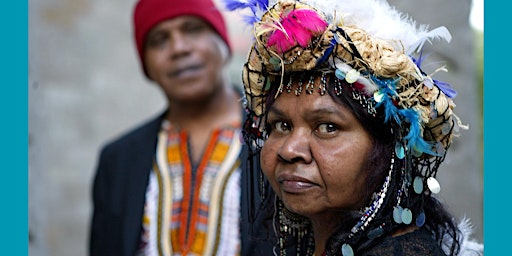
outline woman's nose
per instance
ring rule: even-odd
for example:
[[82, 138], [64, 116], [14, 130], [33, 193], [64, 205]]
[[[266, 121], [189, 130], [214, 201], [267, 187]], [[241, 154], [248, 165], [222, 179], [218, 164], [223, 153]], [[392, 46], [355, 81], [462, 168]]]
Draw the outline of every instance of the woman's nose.
[[277, 153], [280, 160], [286, 162], [290, 163], [299, 162], [310, 163], [312, 160], [312, 155], [310, 150], [309, 139], [308, 133], [302, 129], [295, 129], [285, 138], [283, 142], [280, 146]]

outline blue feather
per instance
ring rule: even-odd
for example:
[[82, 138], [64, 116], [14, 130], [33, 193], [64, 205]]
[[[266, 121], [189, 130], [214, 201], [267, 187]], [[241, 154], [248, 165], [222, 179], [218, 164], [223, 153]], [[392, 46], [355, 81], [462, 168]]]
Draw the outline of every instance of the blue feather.
[[407, 141], [407, 145], [409, 149], [414, 149], [415, 151], [427, 153], [434, 156], [439, 155], [432, 151], [433, 145], [427, 142], [422, 138], [421, 129], [421, 124], [419, 118], [419, 114], [415, 110], [411, 109], [404, 109], [400, 110], [400, 114], [410, 125], [408, 134], [403, 138]]
[[318, 59], [316, 63], [317, 66], [324, 62], [330, 55], [331, 54], [333, 50], [335, 45], [336, 45], [336, 41], [334, 37], [331, 41], [331, 45], [326, 50], [324, 54], [319, 58]]
[[434, 79], [433, 81], [436, 86], [448, 97], [450, 98], [454, 98], [457, 94], [457, 93], [452, 87], [449, 83], [444, 82], [440, 81]]
[[[385, 94], [381, 102], [376, 103], [376, 107], [383, 105], [384, 108], [385, 122], [388, 122], [393, 119], [398, 125], [402, 125], [404, 122], [410, 125], [408, 133], [404, 138], [407, 143], [407, 147], [416, 151], [429, 154], [434, 156], [439, 154], [432, 151], [433, 146], [422, 138], [421, 129], [421, 123], [419, 119], [419, 115], [414, 109], [398, 109], [395, 105], [392, 99], [393, 95], [396, 95], [396, 85], [399, 79], [383, 79], [373, 76], [371, 78], [375, 84], [379, 86], [379, 92]], [[421, 57], [418, 62], [419, 64], [421, 61]]]
[[242, 18], [244, 22], [250, 25], [254, 24], [254, 23], [259, 21], [260, 19], [258, 17], [249, 15], [244, 15]]
[[423, 54], [423, 48], [420, 52], [420, 54], [418, 58], [419, 59], [417, 59], [412, 56], [410, 56], [410, 57], [416, 65], [419, 69], [420, 68], [422, 63], [424, 59]]
[[253, 13], [255, 13], [259, 11], [266, 11], [268, 7], [268, 0], [247, 0], [243, 1], [239, 0], [223, 0], [226, 8], [231, 11], [242, 9], [250, 8]]
[[263, 10], [267, 10], [269, 6], [269, 1], [267, 0], [257, 0], [255, 1], [259, 3], [258, 4], [259, 8]]
[[375, 107], [378, 108], [382, 105], [383, 105], [384, 113], [384, 122], [386, 123], [390, 121], [392, 119], [394, 119], [396, 123], [400, 125], [401, 121], [398, 115], [398, 110], [391, 99], [390, 100], [389, 96], [385, 96], [382, 101], [377, 103]]
[[392, 99], [393, 95], [396, 95], [396, 84], [398, 81], [398, 79], [382, 79], [375, 76], [371, 76], [371, 78], [374, 82], [379, 88], [379, 91], [385, 95], [382, 101], [376, 104], [376, 108], [382, 105], [384, 105], [385, 122], [387, 122], [393, 118], [396, 123], [400, 125], [401, 120], [398, 114], [398, 110], [394, 103]]
[[225, 6], [228, 10], [233, 11], [239, 9], [244, 9], [249, 7], [250, 6], [246, 3], [241, 2], [233, 0], [224, 0], [225, 4]]
[[252, 15], [243, 15], [243, 21], [251, 25], [260, 20], [259, 13], [266, 12], [269, 5], [268, 0], [223, 0], [226, 8], [231, 11], [240, 10], [248, 8], [252, 11]]
[[[457, 94], [457, 93], [452, 87], [450, 84], [433, 79], [434, 84], [447, 96], [450, 98], [454, 98]], [[423, 49], [420, 53], [420, 55], [417, 60], [415, 58], [411, 56], [411, 58], [416, 65], [421, 71], [421, 63], [422, 63], [424, 59], [423, 54]]]

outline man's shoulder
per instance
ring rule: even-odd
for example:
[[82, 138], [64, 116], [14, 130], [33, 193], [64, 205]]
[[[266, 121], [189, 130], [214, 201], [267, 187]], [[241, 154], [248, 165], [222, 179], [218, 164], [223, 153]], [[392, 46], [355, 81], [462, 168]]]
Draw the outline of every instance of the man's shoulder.
[[156, 139], [156, 136], [161, 125], [163, 115], [162, 114], [151, 118], [135, 125], [123, 132], [119, 135], [108, 141], [102, 146], [103, 150], [107, 150], [111, 148], [125, 147], [138, 142], [148, 140]]

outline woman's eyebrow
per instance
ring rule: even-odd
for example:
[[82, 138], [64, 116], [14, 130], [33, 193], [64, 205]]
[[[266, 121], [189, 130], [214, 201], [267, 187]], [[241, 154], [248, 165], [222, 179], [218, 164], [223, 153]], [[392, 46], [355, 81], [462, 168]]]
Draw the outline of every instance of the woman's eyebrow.
[[317, 119], [320, 117], [324, 117], [335, 116], [343, 119], [347, 119], [348, 117], [346, 113], [338, 108], [331, 106], [326, 106], [328, 107], [323, 107], [306, 111], [305, 114], [304, 119], [309, 120]]
[[273, 114], [271, 115], [278, 116], [286, 116], [285, 112], [282, 110], [276, 107], [274, 106], [276, 105], [272, 105], [269, 109], [268, 111], [268, 115]]

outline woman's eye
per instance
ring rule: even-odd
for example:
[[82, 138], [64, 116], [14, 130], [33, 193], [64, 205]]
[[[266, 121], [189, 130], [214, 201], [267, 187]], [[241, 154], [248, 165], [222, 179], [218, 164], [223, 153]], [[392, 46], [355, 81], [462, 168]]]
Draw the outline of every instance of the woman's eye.
[[290, 127], [289, 123], [282, 121], [271, 122], [271, 130], [273, 131], [280, 132], [280, 133], [289, 131], [291, 127]]
[[333, 124], [325, 123], [327, 124], [320, 124], [317, 129], [319, 133], [332, 133], [336, 131], [337, 131], [337, 127]]

